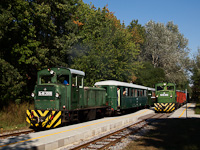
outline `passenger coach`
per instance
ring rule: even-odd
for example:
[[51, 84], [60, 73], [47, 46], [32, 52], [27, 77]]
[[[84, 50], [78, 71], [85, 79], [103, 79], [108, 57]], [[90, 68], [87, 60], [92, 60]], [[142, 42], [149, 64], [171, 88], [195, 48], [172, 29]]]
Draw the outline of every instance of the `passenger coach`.
[[111, 106], [111, 110], [115, 113], [113, 114], [120, 114], [125, 111], [127, 111], [134, 108], [144, 107], [148, 107], [152, 105], [155, 101], [155, 90], [156, 89], [143, 86], [130, 83], [123, 82], [112, 80], [106, 80], [108, 81], [103, 81], [95, 83], [96, 88], [97, 87], [104, 88], [106, 89], [107, 96], [106, 94], [106, 99], [109, 103], [109, 106]]

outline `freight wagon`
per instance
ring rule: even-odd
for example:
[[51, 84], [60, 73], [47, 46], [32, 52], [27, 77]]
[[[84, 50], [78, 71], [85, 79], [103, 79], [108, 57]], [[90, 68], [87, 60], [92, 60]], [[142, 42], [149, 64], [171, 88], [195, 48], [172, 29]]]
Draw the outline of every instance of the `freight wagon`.
[[176, 90], [176, 85], [173, 83], [159, 83], [155, 85], [156, 93], [156, 102], [154, 103], [155, 111], [156, 112], [170, 112], [174, 111], [177, 108], [181, 106], [182, 104], [186, 103], [186, 94], [185, 92]]

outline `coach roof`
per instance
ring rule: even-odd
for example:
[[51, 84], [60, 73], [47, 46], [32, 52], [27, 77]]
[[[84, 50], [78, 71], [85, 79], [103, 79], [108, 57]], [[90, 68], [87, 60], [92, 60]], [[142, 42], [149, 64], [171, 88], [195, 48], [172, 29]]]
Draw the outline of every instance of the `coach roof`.
[[146, 89], [147, 91], [148, 87], [143, 86], [130, 83], [123, 82], [119, 81], [111, 80], [107, 80], [105, 81], [96, 82], [95, 85], [112, 85], [117, 86], [130, 87], [140, 89]]

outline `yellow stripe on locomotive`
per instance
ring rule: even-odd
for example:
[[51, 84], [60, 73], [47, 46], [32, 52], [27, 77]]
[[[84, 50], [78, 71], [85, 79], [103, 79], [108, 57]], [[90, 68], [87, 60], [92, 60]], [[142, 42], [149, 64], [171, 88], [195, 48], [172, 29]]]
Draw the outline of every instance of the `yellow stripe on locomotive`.
[[156, 112], [171, 112], [175, 110], [175, 103], [154, 103], [154, 108]]
[[61, 124], [61, 111], [57, 111], [47, 110], [44, 111], [40, 110], [27, 110], [26, 113], [27, 115], [26, 120], [31, 126], [32, 127], [37, 127], [48, 128], [52, 128], [56, 127]]

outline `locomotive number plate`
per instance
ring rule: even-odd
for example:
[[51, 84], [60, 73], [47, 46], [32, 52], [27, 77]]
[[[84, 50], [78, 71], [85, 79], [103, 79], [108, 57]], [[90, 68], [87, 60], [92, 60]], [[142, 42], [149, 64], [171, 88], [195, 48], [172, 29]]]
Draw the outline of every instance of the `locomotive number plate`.
[[160, 96], [168, 96], [168, 94], [162, 93], [164, 94], [160, 94]]
[[38, 96], [52, 96], [52, 91], [38, 91]]

